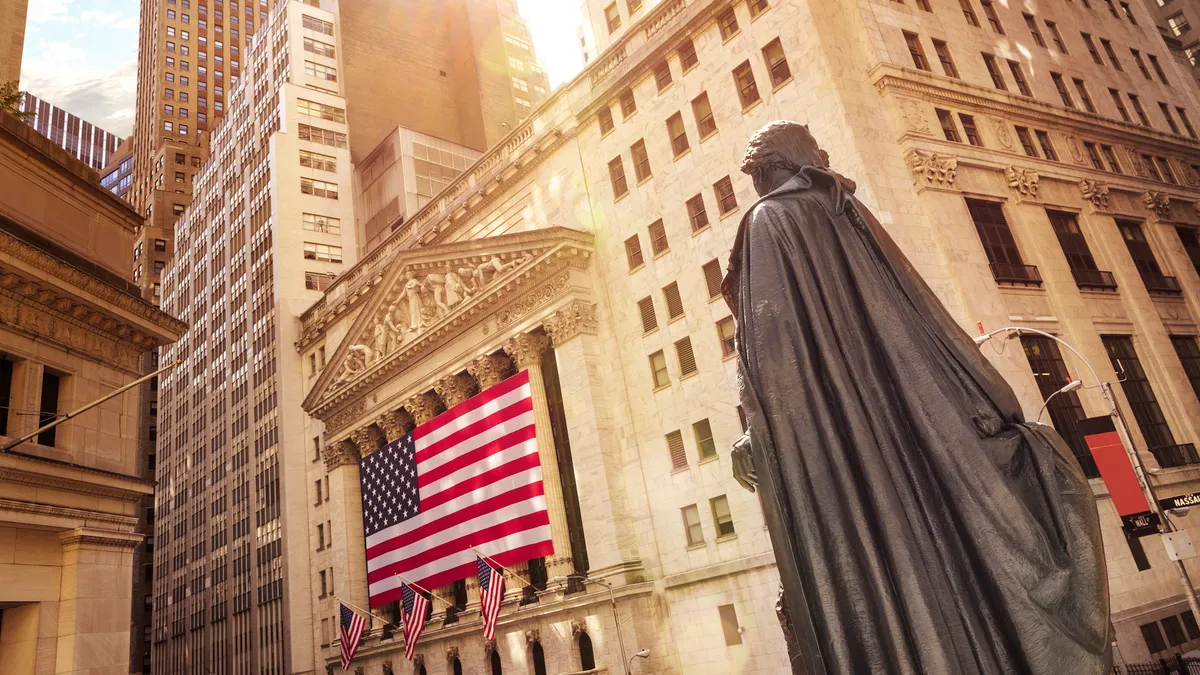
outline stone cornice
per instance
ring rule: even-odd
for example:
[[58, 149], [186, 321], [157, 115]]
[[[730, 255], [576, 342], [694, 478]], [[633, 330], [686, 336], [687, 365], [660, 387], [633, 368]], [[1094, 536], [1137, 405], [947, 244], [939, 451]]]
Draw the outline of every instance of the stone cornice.
[[893, 92], [913, 96], [925, 102], [938, 103], [1001, 116], [1009, 120], [1071, 132], [1114, 145], [1126, 145], [1131, 137], [1138, 139], [1139, 146], [1163, 155], [1176, 155], [1186, 151], [1192, 159], [1200, 160], [1200, 141], [1174, 135], [1137, 125], [1113, 120], [1094, 114], [1071, 109], [957, 80], [897, 66], [889, 63], [879, 63], [868, 75], [882, 96]]
[[74, 546], [87, 547], [103, 547], [123, 549], [133, 549], [144, 540], [144, 535], [135, 533], [122, 533], [97, 530], [90, 528], [82, 527], [60, 533], [59, 542], [64, 547]]
[[153, 494], [153, 484], [137, 478], [59, 461], [45, 459], [11, 451], [0, 454], [0, 483], [7, 482], [80, 494], [105, 497], [135, 503], [143, 496]]
[[0, 498], [0, 512], [15, 513], [69, 520], [92, 523], [98, 522], [111, 524], [120, 527], [132, 529], [137, 526], [139, 518], [91, 510], [77, 509], [23, 501]]

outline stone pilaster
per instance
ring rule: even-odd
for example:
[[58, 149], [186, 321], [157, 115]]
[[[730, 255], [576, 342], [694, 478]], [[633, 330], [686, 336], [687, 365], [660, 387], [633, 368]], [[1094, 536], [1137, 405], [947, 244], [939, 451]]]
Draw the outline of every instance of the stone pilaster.
[[550, 340], [545, 334], [523, 333], [513, 336], [502, 348], [513, 360], [519, 370], [528, 370], [529, 376], [539, 457], [543, 475], [543, 485], [548, 506], [552, 540], [555, 552], [553, 557], [547, 561], [549, 577], [564, 576], [572, 573], [570, 540], [565, 511], [557, 456], [555, 449], [541, 364], [543, 355], [550, 346]]
[[513, 372], [513, 363], [507, 356], [496, 354], [490, 354], [479, 357], [467, 365], [467, 370], [477, 381], [481, 390], [486, 389], [502, 381]]
[[377, 418], [376, 423], [383, 431], [387, 442], [391, 442], [410, 432], [414, 424], [413, 416], [405, 409], [402, 408], [398, 410], [385, 412]]
[[422, 424], [432, 419], [438, 414], [439, 408], [439, 402], [436, 396], [423, 392], [412, 396], [402, 405], [410, 414], [417, 425]]
[[124, 672], [128, 666], [130, 637], [129, 633], [133, 567], [133, 549], [143, 539], [140, 534], [114, 532], [85, 527], [60, 532], [59, 541], [62, 547], [61, 586], [58, 612], [57, 666], [55, 671], [60, 673], [93, 672], [106, 674]]
[[468, 399], [478, 391], [478, 387], [472, 377], [461, 374], [454, 374], [443, 378], [434, 384], [434, 389], [442, 399], [447, 409], [451, 408]]

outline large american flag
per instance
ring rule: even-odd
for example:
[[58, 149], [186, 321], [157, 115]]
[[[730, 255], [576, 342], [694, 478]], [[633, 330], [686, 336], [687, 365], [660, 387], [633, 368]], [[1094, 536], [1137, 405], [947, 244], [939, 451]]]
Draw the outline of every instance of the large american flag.
[[361, 637], [365, 627], [365, 618], [347, 607], [346, 605], [340, 603], [340, 653], [342, 670], [347, 671], [360, 643]]
[[406, 582], [422, 589], [432, 589], [470, 576], [477, 571], [475, 548], [484, 549], [496, 564], [508, 566], [554, 553], [536, 440], [532, 399], [528, 373], [524, 370], [419, 426], [410, 434], [365, 457], [360, 464], [370, 604], [373, 608], [401, 599], [401, 584]]

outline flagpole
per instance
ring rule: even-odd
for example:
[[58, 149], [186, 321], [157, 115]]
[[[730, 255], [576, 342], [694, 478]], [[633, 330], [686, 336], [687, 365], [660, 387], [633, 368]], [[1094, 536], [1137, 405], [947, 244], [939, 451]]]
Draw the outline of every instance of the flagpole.
[[502, 565], [489, 556], [473, 546], [470, 546], [471, 550], [475, 552], [487, 562], [498, 567], [504, 572], [517, 579], [530, 585], [534, 585], [531, 580], [521, 576], [512, 570]]
[[395, 576], [401, 579], [404, 583], [420, 592], [428, 594], [433, 599], [437, 600], [447, 607], [456, 607], [456, 606], [430, 591], [410, 581], [404, 576], [396, 573]]
[[346, 605], [352, 609], [377, 619], [385, 624], [400, 628], [401, 624], [395, 624], [369, 611], [351, 603], [334, 595], [333, 598], [342, 604]]

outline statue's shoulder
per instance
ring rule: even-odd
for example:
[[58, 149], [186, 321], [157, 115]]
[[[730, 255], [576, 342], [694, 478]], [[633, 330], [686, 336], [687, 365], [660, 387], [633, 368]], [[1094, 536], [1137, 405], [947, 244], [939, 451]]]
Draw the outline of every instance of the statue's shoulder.
[[752, 205], [748, 213], [749, 219], [787, 219], [806, 216], [823, 212], [822, 201], [819, 193], [809, 190], [798, 190], [794, 191], [768, 195]]

